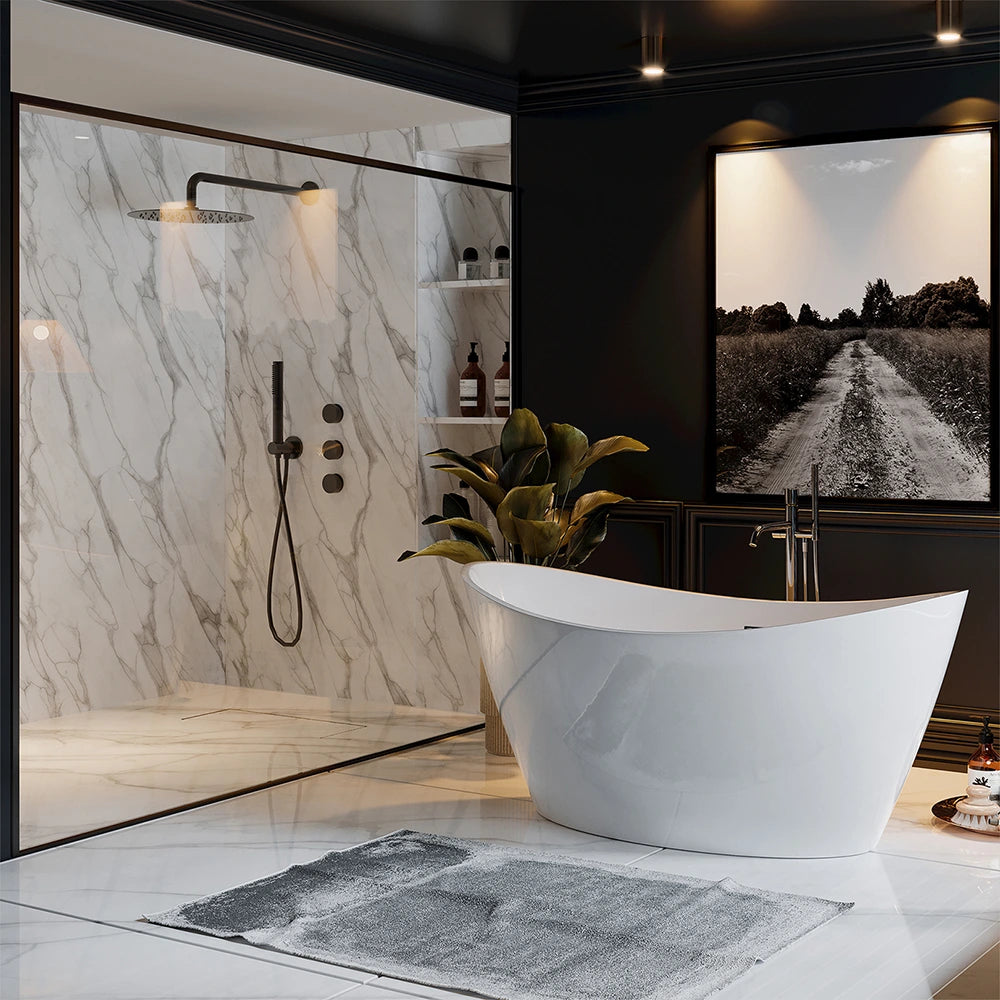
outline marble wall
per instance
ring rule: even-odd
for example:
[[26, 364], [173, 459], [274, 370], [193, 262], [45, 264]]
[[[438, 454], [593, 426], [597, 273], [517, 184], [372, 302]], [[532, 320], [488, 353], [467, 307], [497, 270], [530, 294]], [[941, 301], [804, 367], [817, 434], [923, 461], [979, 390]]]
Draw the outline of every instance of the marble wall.
[[[478, 654], [456, 568], [433, 559], [397, 564], [399, 552], [414, 546], [417, 506], [415, 247], [415, 185], [411, 176], [245, 146], [230, 152], [228, 172], [297, 185], [312, 179], [323, 189], [318, 206], [251, 192], [234, 192], [230, 203], [255, 215], [254, 224], [234, 228], [227, 247], [227, 560], [225, 620], [227, 675], [231, 682], [257, 687], [475, 711], [478, 701]], [[302, 641], [292, 649], [281, 648], [269, 635], [263, 601], [277, 493], [265, 446], [270, 434], [270, 365], [277, 358], [285, 362], [286, 430], [303, 438], [305, 450], [290, 475], [289, 502], [306, 607]], [[294, 624], [287, 556], [282, 547], [276, 584], [279, 627], [290, 632]], [[327, 401], [341, 403], [346, 415], [341, 425], [324, 424], [320, 412]], [[322, 477], [334, 470], [344, 475], [345, 489], [337, 495], [323, 492]], [[321, 445], [327, 438], [343, 441], [344, 458], [333, 463], [322, 456]]]
[[[430, 298], [416, 287], [438, 253], [447, 260], [457, 244], [509, 242], [504, 199], [481, 191], [259, 147], [225, 147], [25, 112], [21, 139], [21, 665], [22, 717], [25, 721], [123, 704], [167, 693], [186, 680], [470, 711], [478, 708], [478, 651], [457, 566], [432, 559], [397, 564], [399, 552], [415, 546], [429, 496], [453, 485], [421, 481], [419, 459], [438, 428], [418, 425], [417, 412], [438, 405], [429, 377], [418, 378], [419, 365], [439, 359], [449, 383], [455, 345], [472, 330], [487, 329], [490, 376], [508, 325], [500, 299]], [[277, 496], [269, 457], [271, 361], [285, 361], [286, 432], [302, 437], [306, 451], [290, 470], [289, 503], [305, 601], [303, 640], [292, 650], [275, 644], [267, 628], [265, 591]], [[126, 218], [127, 211], [182, 198], [186, 176], [198, 169], [321, 187], [320, 204], [305, 207], [292, 197], [207, 187], [198, 192], [200, 204], [249, 211], [256, 219], [245, 226], [157, 226]], [[475, 167], [428, 148], [461, 138], [440, 126], [311, 141], [327, 148], [461, 172]], [[293, 613], [287, 551], [281, 545], [275, 587], [278, 628], [291, 632]], [[493, 123], [468, 132], [479, 141], [504, 140], [506, 129]], [[320, 417], [326, 401], [344, 405], [344, 423], [329, 426]], [[334, 470], [346, 479], [343, 493], [325, 494], [321, 478]], [[343, 460], [325, 460], [321, 444], [332, 437], [344, 442]]]
[[182, 197], [185, 177], [195, 170], [222, 170], [225, 152], [213, 145], [23, 111], [20, 123], [20, 490], [20, 659], [21, 719], [27, 721], [127, 703], [172, 691], [179, 680], [222, 681], [223, 674], [221, 610], [224, 579], [224, 427], [223, 234], [220, 227], [157, 227], [127, 218], [127, 211]]

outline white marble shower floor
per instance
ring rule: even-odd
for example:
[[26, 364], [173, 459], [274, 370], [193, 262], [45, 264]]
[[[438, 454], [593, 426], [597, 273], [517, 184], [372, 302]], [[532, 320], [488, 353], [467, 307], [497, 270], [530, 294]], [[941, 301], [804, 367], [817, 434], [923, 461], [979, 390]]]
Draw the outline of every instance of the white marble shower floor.
[[480, 839], [564, 855], [717, 879], [728, 875], [744, 884], [855, 901], [854, 908], [756, 967], [712, 1000], [928, 1000], [932, 997], [997, 1000], [989, 966], [984, 980], [955, 979], [1000, 940], [1000, 854], [997, 841], [938, 823], [929, 814], [930, 803], [961, 791], [963, 774], [913, 769], [876, 851], [852, 858], [808, 860], [756, 859], [663, 850], [591, 836], [550, 823], [535, 812], [516, 763], [486, 756], [479, 732], [289, 783], [0, 864], [0, 994], [6, 1000], [286, 1000], [414, 1000], [459, 1000], [458, 994], [140, 922], [140, 917], [402, 828]]
[[482, 716], [280, 692], [204, 684], [185, 684], [174, 694], [129, 705], [23, 724], [20, 728], [20, 812], [22, 850], [211, 799], [480, 725]]

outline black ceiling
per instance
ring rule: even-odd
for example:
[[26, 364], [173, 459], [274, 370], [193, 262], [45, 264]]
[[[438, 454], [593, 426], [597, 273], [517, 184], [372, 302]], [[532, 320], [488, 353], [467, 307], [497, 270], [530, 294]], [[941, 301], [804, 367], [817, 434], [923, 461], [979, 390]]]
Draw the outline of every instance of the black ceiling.
[[[467, 69], [495, 74], [527, 86], [574, 79], [611, 76], [633, 71], [639, 61], [639, 38], [644, 30], [663, 32], [669, 65], [678, 70], [722, 64], [933, 42], [935, 15], [934, 0], [669, 0], [662, 2], [551, 0], [232, 0], [218, 6], [260, 14], [402, 50]], [[964, 0], [964, 26], [968, 35], [996, 33], [1000, 25], [1000, 5], [993, 0]]]

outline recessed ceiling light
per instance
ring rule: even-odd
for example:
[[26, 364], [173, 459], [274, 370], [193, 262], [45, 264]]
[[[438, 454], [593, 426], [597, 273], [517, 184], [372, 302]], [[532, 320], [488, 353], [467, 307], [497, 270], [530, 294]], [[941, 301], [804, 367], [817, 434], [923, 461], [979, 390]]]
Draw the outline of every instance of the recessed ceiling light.
[[73, 138], [80, 140], [89, 140], [91, 136], [81, 135], [77, 135]]
[[954, 43], [960, 41], [962, 36], [961, 28], [962, 24], [961, 0], [936, 0], [936, 38], [943, 43]]
[[665, 72], [665, 61], [663, 55], [663, 36], [658, 34], [654, 35], [645, 35], [641, 37], [642, 59], [642, 74], [648, 78], [655, 78], [662, 77]]
[[50, 336], [50, 331], [47, 325], [43, 324], [38, 324], [33, 328], [32, 333], [35, 339], [41, 341], [46, 339]]

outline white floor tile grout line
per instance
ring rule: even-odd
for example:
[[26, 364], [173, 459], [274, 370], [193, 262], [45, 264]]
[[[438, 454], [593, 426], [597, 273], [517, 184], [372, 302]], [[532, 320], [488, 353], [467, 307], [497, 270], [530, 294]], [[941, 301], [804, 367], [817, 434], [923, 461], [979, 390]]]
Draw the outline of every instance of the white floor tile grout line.
[[[434, 788], [485, 797], [513, 801], [523, 801], [528, 802], [532, 801], [530, 795], [524, 795], [514, 796], [482, 791], [474, 789], [459, 788], [453, 785], [448, 785], [437, 782], [408, 781], [403, 779], [361, 774], [351, 774], [352, 777], [421, 787]], [[346, 773], [350, 773], [350, 767], [340, 768]], [[365, 763], [360, 763], [352, 767], [362, 767]]]
[[[259, 954], [229, 949], [201, 941], [201, 935], [191, 935], [191, 939], [164, 933], [154, 925], [135, 926], [97, 918], [78, 915], [34, 904], [0, 898], [0, 903], [62, 917], [83, 923], [95, 925], [126, 933], [137, 933], [163, 941], [174, 942], [182, 946], [195, 947], [229, 956], [281, 967], [300, 972], [310, 972], [323, 977], [336, 979], [349, 984], [349, 989], [368, 984], [373, 980], [379, 978], [377, 974], [370, 974], [333, 965], [328, 966], [330, 971], [290, 963], [287, 959], [272, 959], [267, 957], [271, 952], [249, 943], [232, 942], [242, 947], [256, 950]], [[347, 980], [337, 973], [338, 969], [369, 977], [362, 980]]]
[[[1000, 874], [1000, 868], [995, 864], [991, 865], [977, 862], [973, 860], [965, 861], [934, 859], [916, 855], [880, 849], [876, 846], [870, 853], [919, 861], [924, 861], [934, 864], [950, 865], [963, 868], [972, 868], [994, 872]], [[1000, 838], [997, 843], [1000, 844]]]

